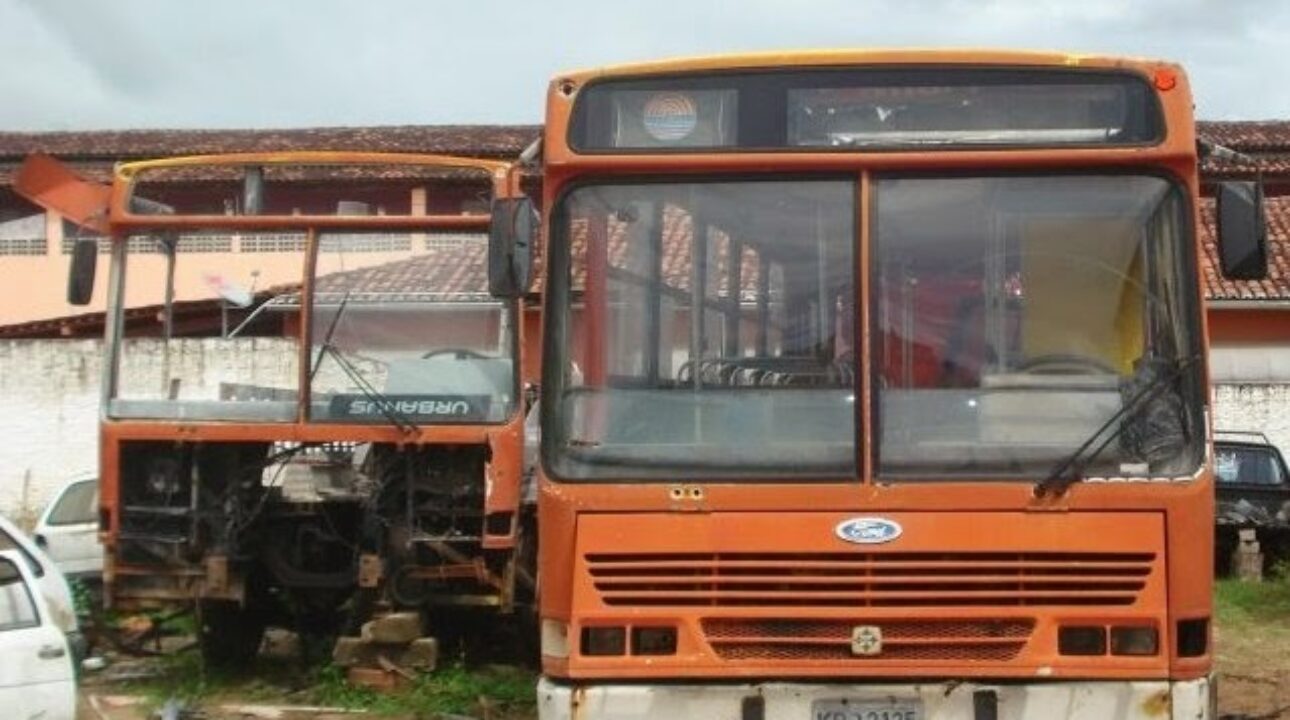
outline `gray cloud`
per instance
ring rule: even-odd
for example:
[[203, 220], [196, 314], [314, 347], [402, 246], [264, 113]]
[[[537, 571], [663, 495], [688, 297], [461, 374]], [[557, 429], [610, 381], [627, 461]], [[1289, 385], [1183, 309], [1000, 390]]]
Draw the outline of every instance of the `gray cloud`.
[[1163, 57], [1183, 62], [1191, 74], [1201, 117], [1212, 118], [1290, 118], [1290, 95], [1276, 90], [1290, 69], [1290, 5], [1268, 0], [1216, 3], [1209, 0], [1046, 0], [932, 0], [921, 2], [746, 0], [738, 3], [667, 0], [631, 4], [591, 0], [453, 3], [405, 0], [182, 3], [165, 0], [0, 0], [0, 128], [30, 130], [129, 127], [235, 127], [410, 123], [537, 122], [547, 81], [560, 70], [680, 55], [808, 47], [924, 46], [1029, 47]]

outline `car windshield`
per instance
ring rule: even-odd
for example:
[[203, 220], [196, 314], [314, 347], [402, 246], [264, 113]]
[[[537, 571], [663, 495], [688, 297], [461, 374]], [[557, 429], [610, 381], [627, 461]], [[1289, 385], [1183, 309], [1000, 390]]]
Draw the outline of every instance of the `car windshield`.
[[1285, 480], [1281, 464], [1274, 449], [1260, 447], [1215, 443], [1215, 469], [1218, 482], [1225, 484], [1240, 484], [1274, 486], [1284, 484]]
[[560, 372], [548, 410], [556, 414], [556, 432], [543, 436], [556, 473], [565, 478], [618, 477], [674, 477], [678, 470], [716, 476], [852, 475], [855, 467], [854, 253], [856, 185], [848, 179], [788, 181], [651, 183], [583, 186], [566, 197], [556, 219], [562, 239], [554, 242], [552, 291], [565, 301], [554, 323]]
[[[873, 324], [879, 475], [921, 478], [951, 475], [1042, 477], [1105, 425], [1114, 439], [1083, 472], [1113, 476], [1176, 476], [1194, 471], [1201, 459], [1199, 364], [1189, 361], [1196, 356], [1194, 271], [1188, 261], [1185, 206], [1177, 189], [1160, 177], [1116, 176], [881, 178], [875, 183], [873, 229]], [[1126, 403], [1150, 386], [1149, 400], [1122, 413]]]
[[0, 558], [0, 632], [32, 627], [38, 624], [35, 603], [17, 567], [6, 558]]
[[47, 523], [52, 526], [91, 523], [96, 522], [98, 501], [97, 480], [84, 480], [69, 485], [59, 497], [49, 513]]

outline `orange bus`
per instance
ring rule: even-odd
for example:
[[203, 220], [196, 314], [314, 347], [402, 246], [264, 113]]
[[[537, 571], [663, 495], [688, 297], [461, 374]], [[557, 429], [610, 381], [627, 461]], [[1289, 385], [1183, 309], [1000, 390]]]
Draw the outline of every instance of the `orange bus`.
[[[1176, 64], [1055, 53], [843, 51], [764, 54], [651, 63], [561, 75], [550, 85], [543, 148], [547, 242], [545, 261], [540, 515], [541, 717], [875, 720], [1213, 717], [1211, 570], [1213, 499], [1207, 427], [1206, 338], [1199, 285], [1197, 145], [1188, 80]], [[1235, 277], [1258, 277], [1264, 264], [1258, 183], [1219, 187], [1223, 270]]]
[[[86, 183], [47, 156], [30, 157], [17, 180], [19, 192], [103, 237], [78, 239], [72, 252], [69, 302], [86, 305], [93, 292], [97, 256], [108, 254], [99, 481], [106, 603], [119, 611], [150, 607], [198, 609], [203, 652], [213, 662], [241, 662], [255, 655], [267, 623], [327, 636], [355, 634], [376, 608], [419, 610], [456, 605], [509, 612], [532, 599], [532, 573], [523, 569], [524, 547], [533, 547], [532, 503], [523, 501], [522, 302], [513, 287], [527, 285], [526, 229], [536, 230], [536, 218], [511, 162], [427, 155], [297, 152], [172, 158], [119, 164], [110, 186]], [[199, 322], [202, 307], [234, 305], [233, 318], [215, 338]], [[236, 284], [253, 269], [268, 276], [259, 289]], [[468, 184], [467, 203], [435, 197]], [[204, 281], [221, 295], [218, 301], [191, 295]], [[423, 193], [422, 208], [412, 203], [409, 187]], [[206, 182], [205, 192], [191, 191], [193, 180]]]

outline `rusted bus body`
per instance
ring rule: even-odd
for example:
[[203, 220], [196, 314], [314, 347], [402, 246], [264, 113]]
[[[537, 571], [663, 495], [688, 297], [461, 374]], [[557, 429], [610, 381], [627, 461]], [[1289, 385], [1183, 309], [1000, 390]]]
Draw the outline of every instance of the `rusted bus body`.
[[[491, 299], [486, 292], [487, 250], [473, 235], [468, 253], [434, 255], [430, 237], [455, 253], [457, 238], [440, 232], [488, 234], [493, 217], [486, 212], [406, 215], [289, 214], [286, 207], [256, 214], [209, 214], [187, 210], [150, 215], [138, 201], [150, 173], [215, 172], [239, 181], [244, 171], [275, 177], [322, 167], [360, 177], [371, 165], [410, 173], [475, 172], [494, 201], [521, 198], [518, 174], [508, 162], [426, 155], [312, 152], [175, 158], [119, 165], [111, 188], [79, 182], [45, 157], [30, 160], [19, 184], [32, 199], [111, 239], [101, 429], [101, 539], [106, 550], [104, 576], [108, 606], [124, 610], [200, 602], [220, 660], [254, 653], [259, 634], [242, 631], [274, 621], [327, 632], [353, 630], [383, 593], [393, 606], [474, 605], [511, 612], [517, 600], [517, 554], [532, 526], [522, 497], [525, 400], [521, 365], [525, 338], [521, 299]], [[258, 311], [285, 316], [260, 334], [267, 348], [223, 339], [234, 370], [220, 376], [218, 398], [206, 380], [180, 376], [186, 350], [167, 337], [147, 339], [171, 385], [167, 396], [129, 376], [149, 359], [121, 334], [132, 247], [139, 239], [204, 233], [287, 233], [300, 262], [298, 281], [264, 290], [239, 319], [254, 330]], [[463, 399], [436, 376], [477, 360], [498, 380], [501, 396]], [[266, 353], [287, 370], [275, 386], [255, 387], [250, 369]], [[392, 238], [405, 250], [390, 262], [390, 253], [344, 254], [352, 238], [371, 243]], [[435, 334], [491, 336], [494, 345], [479, 352], [434, 342]], [[405, 278], [386, 301], [352, 279], [384, 274]], [[422, 287], [470, 271], [462, 289]], [[295, 472], [307, 488], [303, 496], [292, 496], [281, 485]], [[385, 334], [369, 342], [361, 333], [383, 321]], [[392, 386], [396, 362], [404, 365], [403, 391]], [[474, 263], [471, 268], [440, 267], [442, 258]], [[358, 339], [343, 349], [332, 346], [347, 332]], [[430, 516], [453, 518], [430, 531]], [[350, 328], [340, 319], [348, 313], [362, 319]], [[329, 360], [334, 378], [323, 382]]]
[[[1213, 700], [1211, 627], [1213, 485], [1205, 427], [1206, 379], [1196, 352], [1207, 344], [1197, 268], [1197, 153], [1190, 89], [1182, 69], [1170, 63], [1049, 53], [840, 51], [732, 56], [635, 65], [558, 76], [549, 87], [544, 143], [546, 228], [541, 482], [539, 488], [543, 718], [637, 718], [678, 716], [951, 718], [1170, 717], [1207, 717]], [[1185, 330], [1192, 346], [1180, 349], [1194, 446], [1185, 467], [1164, 473], [1090, 471], [1054, 493], [1042, 482], [1055, 461], [1014, 471], [937, 471], [884, 435], [879, 405], [890, 387], [931, 388], [919, 378], [921, 358], [893, 359], [887, 291], [880, 288], [878, 233], [895, 231], [876, 215], [897, 180], [1021, 179], [1003, 194], [1033, 178], [1126, 177], [1160, 178], [1178, 199], [1178, 258], [1168, 261]], [[651, 465], [648, 456], [671, 452], [664, 443], [596, 465], [575, 456], [594, 457], [630, 419], [595, 396], [644, 384], [701, 394], [702, 357], [736, 358], [709, 363], [713, 384], [740, 385], [764, 349], [766, 293], [749, 277], [767, 265], [748, 249], [792, 228], [754, 207], [775, 202], [769, 195], [720, 216], [674, 210], [717, 184], [713, 197], [762, 182], [838, 180], [850, 198], [833, 223], [847, 268], [809, 267], [811, 273], [846, 272], [850, 297], [821, 297], [814, 307], [855, 305], [849, 328], [853, 379], [829, 387], [852, 392], [854, 433], [834, 468], [816, 471], [820, 450], [785, 448], [780, 471], [744, 467], [742, 454], [763, 458], [756, 447], [721, 446], [711, 454]], [[1125, 143], [1025, 141], [968, 146], [739, 147], [756, 120], [740, 114], [729, 147], [666, 147], [684, 132], [704, 131], [704, 103], [739, 113], [730, 88], [749, 77], [855, 71], [1107, 72], [1147, 87], [1163, 122], [1155, 138]], [[711, 305], [724, 342], [684, 341], [658, 353], [657, 338], [629, 362], [619, 358], [628, 285], [662, 288], [648, 298], [684, 326], [690, 308]], [[614, 119], [597, 146], [578, 103], [600, 86], [605, 108], [621, 82], [623, 108], [671, 92], [653, 109], [654, 140]], [[1078, 655], [1058, 646], [1060, 628], [1150, 628], [1157, 645], [1129, 655], [1103, 647]], [[719, 308], [729, 291], [705, 292], [688, 262], [724, 267], [719, 288], [744, 283], [748, 294]], [[840, 538], [850, 522], [894, 524], [896, 536], [858, 545]], [[661, 230], [640, 229], [643, 262], [632, 265], [633, 226], [652, 211]], [[667, 279], [671, 241], [692, 252], [677, 282]], [[698, 250], [695, 238], [739, 250], [739, 263]], [[1007, 310], [997, 332], [1025, 336], [1014, 310]], [[1038, 305], [1043, 292], [1036, 281], [1011, 293]], [[768, 102], [774, 108], [798, 88], [786, 79]], [[735, 410], [725, 421], [761, 427]], [[810, 416], [789, 406], [788, 416], [809, 426]], [[1085, 312], [1096, 312], [1096, 289], [1089, 289]], [[756, 217], [752, 227], [739, 225], [740, 212]], [[1132, 374], [1120, 361], [1108, 374]], [[639, 634], [662, 628], [668, 640]], [[817, 329], [847, 314], [819, 318]]]

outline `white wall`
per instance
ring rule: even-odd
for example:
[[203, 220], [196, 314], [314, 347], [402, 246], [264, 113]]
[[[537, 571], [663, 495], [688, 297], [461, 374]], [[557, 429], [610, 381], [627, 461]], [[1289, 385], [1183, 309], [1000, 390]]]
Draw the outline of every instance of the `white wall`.
[[[15, 518], [41, 510], [52, 492], [73, 474], [96, 471], [102, 340], [0, 340], [0, 512]], [[278, 338], [248, 338], [232, 340], [206, 338], [175, 341], [166, 363], [159, 360], [160, 341], [148, 339], [128, 340], [122, 386], [161, 387], [160, 378], [167, 372], [180, 379], [185, 395], [197, 388], [216, 400], [219, 383], [235, 381], [270, 386], [294, 386], [296, 354], [291, 341]]]
[[1249, 430], [1264, 432], [1277, 447], [1290, 459], [1290, 382], [1278, 383], [1217, 384], [1214, 390], [1214, 427], [1218, 430]]
[[96, 466], [98, 398], [101, 340], [13, 340], [0, 342], [0, 511], [14, 518], [39, 511], [52, 489], [57, 488], [63, 479], [78, 471], [92, 471]]

